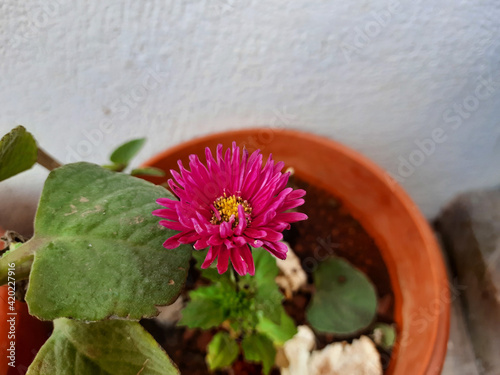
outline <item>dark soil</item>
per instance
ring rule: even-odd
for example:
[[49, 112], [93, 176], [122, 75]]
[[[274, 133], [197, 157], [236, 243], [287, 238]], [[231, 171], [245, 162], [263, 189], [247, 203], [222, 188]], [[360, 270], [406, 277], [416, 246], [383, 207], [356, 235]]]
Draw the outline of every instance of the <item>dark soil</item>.
[[[320, 262], [330, 256], [338, 256], [346, 259], [366, 274], [374, 284], [377, 290], [379, 307], [376, 322], [393, 323], [393, 295], [388, 272], [376, 244], [360, 225], [349, 213], [340, 201], [327, 192], [295, 178], [294, 187], [305, 189], [307, 193], [304, 205], [300, 207], [300, 211], [308, 214], [308, 220], [294, 224], [290, 230], [285, 233], [285, 238], [299, 257], [312, 285], [312, 274]], [[210, 375], [205, 363], [206, 347], [217, 330], [207, 331], [195, 330], [182, 327], [174, 327], [162, 330], [153, 319], [141, 322], [155, 337], [178, 367], [183, 375]], [[284, 302], [285, 309], [298, 325], [307, 324], [305, 317], [306, 308], [311, 298], [311, 291], [300, 291], [290, 300]], [[231, 372], [217, 372], [217, 374], [235, 374], [240, 375], [261, 374], [261, 366], [244, 362], [240, 357], [234, 364]], [[355, 337], [334, 337], [333, 335], [318, 335], [317, 349], [336, 341], [352, 341]], [[203, 283], [196, 271], [190, 273], [186, 286], [186, 292]], [[384, 370], [389, 365], [390, 353], [380, 350]], [[366, 331], [358, 333], [357, 337], [372, 331], [370, 326]], [[279, 370], [275, 369], [272, 374], [279, 374]]]

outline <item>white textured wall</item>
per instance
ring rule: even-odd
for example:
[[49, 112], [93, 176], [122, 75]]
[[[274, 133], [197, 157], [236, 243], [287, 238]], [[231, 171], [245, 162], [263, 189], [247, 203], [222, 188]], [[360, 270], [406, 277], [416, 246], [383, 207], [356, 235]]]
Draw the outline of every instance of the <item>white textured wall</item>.
[[[372, 158], [403, 184], [428, 217], [433, 217], [447, 200], [460, 190], [497, 184], [500, 180], [500, 6], [498, 0], [468, 1], [446, 0], [383, 1], [354, 0], [348, 1], [295, 0], [243, 1], [234, 0], [180, 1], [104, 1], [64, 0], [26, 1], [4, 0], [0, 5], [0, 133], [4, 133], [17, 124], [23, 124], [35, 134], [40, 143], [62, 161], [86, 160], [103, 163], [112, 147], [133, 137], [149, 135], [148, 147], [140, 155], [139, 162], [176, 143], [211, 132], [265, 124], [301, 129], [339, 140]], [[21, 229], [32, 213], [46, 173], [39, 167], [0, 185], [0, 225]], [[425, 141], [428, 155], [421, 152], [415, 142], [434, 137], [436, 141]], [[107, 135], [100, 130], [103, 125], [113, 128]], [[419, 166], [409, 168], [409, 157]]]

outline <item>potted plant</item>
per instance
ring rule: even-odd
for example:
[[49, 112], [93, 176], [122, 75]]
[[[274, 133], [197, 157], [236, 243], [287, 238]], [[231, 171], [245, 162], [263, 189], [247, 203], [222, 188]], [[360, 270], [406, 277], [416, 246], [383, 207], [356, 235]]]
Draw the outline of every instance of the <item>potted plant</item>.
[[[393, 316], [397, 332], [397, 338], [386, 374], [432, 374], [439, 373], [445, 358], [449, 326], [449, 312], [451, 299], [447, 275], [439, 247], [427, 222], [405, 191], [379, 167], [358, 153], [334, 141], [303, 132], [276, 128], [257, 128], [220, 133], [192, 140], [167, 150], [148, 161], [146, 165], [168, 170], [177, 168], [177, 160], [187, 163], [191, 154], [201, 154], [205, 147], [214, 148], [218, 143], [228, 147], [233, 141], [251, 151], [259, 148], [265, 156], [271, 153], [276, 160], [283, 160], [287, 166], [293, 167], [296, 176], [308, 186], [320, 188], [339, 199], [345, 208], [362, 226], [377, 245], [386, 266], [394, 299]], [[304, 268], [313, 268], [325, 258], [325, 251], [320, 251], [303, 261]], [[148, 178], [156, 183], [162, 183], [164, 178]], [[318, 245], [317, 235], [313, 235], [314, 246]], [[315, 220], [310, 214], [305, 224]], [[307, 194], [306, 203], [315, 198]], [[329, 240], [325, 235], [319, 242]], [[336, 247], [334, 253], [340, 252]]]
[[[391, 329], [395, 327], [397, 337], [386, 374], [430, 374], [440, 370], [446, 347], [449, 313], [449, 296], [446, 276], [438, 247], [426, 222], [403, 191], [391, 182], [380, 169], [349, 149], [330, 141], [299, 132], [268, 129], [254, 129], [208, 136], [176, 147], [151, 160], [133, 174], [157, 174], [159, 170], [172, 170], [175, 181], [169, 185], [179, 201], [165, 189], [114, 171], [123, 172], [141, 142], [132, 142], [119, 148], [112, 155], [113, 164], [106, 169], [83, 162], [56, 168], [48, 177], [37, 212], [34, 237], [24, 245], [0, 258], [0, 274], [5, 272], [5, 264], [17, 263], [21, 279], [29, 277], [30, 285], [26, 297], [31, 314], [55, 322], [54, 333], [39, 353], [28, 373], [74, 373], [74, 361], [62, 363], [58, 358], [78, 358], [86, 373], [103, 369], [112, 373], [176, 373], [175, 365], [135, 320], [156, 315], [156, 305], [172, 304], [182, 292], [186, 303], [179, 324], [189, 334], [204, 328], [207, 367], [215, 371], [231, 368], [237, 373], [277, 371], [277, 363], [284, 373], [297, 369], [293, 354], [294, 346], [314, 330], [325, 345], [340, 339], [372, 336], [384, 353], [390, 353]], [[297, 262], [285, 265], [274, 260], [293, 253], [281, 241], [281, 231], [305, 218], [300, 212], [303, 192], [302, 186], [320, 198], [310, 212], [321, 216], [328, 207], [321, 206], [321, 202], [332, 202], [331, 194], [339, 215], [356, 219], [367, 243], [371, 235], [380, 252], [390, 285], [389, 300], [382, 301], [367, 276], [362, 273], [362, 256], [355, 267], [341, 258], [341, 244], [332, 243], [320, 252], [303, 241], [319, 241], [311, 226], [294, 224], [286, 236], [295, 249]], [[233, 166], [251, 163], [257, 167], [246, 174], [249, 178], [246, 193], [235, 193]], [[261, 170], [259, 148], [266, 157], [271, 151], [275, 160], [282, 160], [294, 170], [291, 186], [287, 187], [281, 164], [271, 162]], [[297, 353], [311, 356], [306, 363], [326, 363], [338, 346], [331, 346], [331, 352], [302, 348]], [[30, 137], [18, 130], [8, 152], [1, 153], [3, 161], [18, 153], [11, 147]], [[306, 272], [306, 282], [295, 289], [293, 272], [302, 274], [299, 266]], [[293, 312], [301, 310], [293, 297], [302, 294], [303, 316], [293, 316]], [[386, 314], [395, 324], [376, 324], [377, 317]], [[165, 177], [145, 177], [160, 184], [165, 182]], [[204, 166], [197, 156], [206, 153], [208, 166]], [[210, 183], [215, 182], [223, 189], [212, 193]], [[127, 361], [117, 361], [117, 355], [127, 352]], [[187, 293], [182, 290], [189, 272]], [[357, 341], [341, 347], [356, 348]], [[260, 190], [261, 201], [251, 194]], [[160, 226], [152, 211], [163, 219]], [[221, 230], [215, 238], [212, 226]], [[212, 160], [206, 147], [217, 155]], [[155, 200], [166, 207], [156, 207]], [[280, 287], [274, 282], [281, 277]]]

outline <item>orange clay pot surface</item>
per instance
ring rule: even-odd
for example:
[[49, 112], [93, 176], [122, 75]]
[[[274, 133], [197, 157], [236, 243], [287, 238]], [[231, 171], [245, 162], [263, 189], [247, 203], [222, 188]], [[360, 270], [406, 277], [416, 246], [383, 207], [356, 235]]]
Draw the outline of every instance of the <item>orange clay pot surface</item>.
[[[152, 158], [145, 164], [167, 170], [178, 169], [177, 160], [181, 160], [187, 167], [189, 154], [198, 154], [203, 161], [205, 146], [213, 149], [221, 142], [226, 149], [234, 140], [240, 147], [244, 146], [251, 152], [259, 148], [265, 156], [271, 152], [275, 161], [284, 161], [287, 167], [293, 167], [298, 178], [325, 189], [342, 200], [356, 220], [360, 222], [377, 243], [388, 269], [395, 298], [394, 315], [398, 330], [398, 337], [387, 373], [401, 375], [440, 374], [445, 357], [448, 339], [451, 301], [447, 276], [440, 249], [426, 220], [404, 190], [398, 185], [379, 167], [358, 153], [332, 140], [297, 131], [265, 128], [224, 132], [196, 139], [174, 147]], [[151, 182], [160, 183], [167, 178], [149, 178]]]
[[[44, 343], [50, 335], [51, 329], [51, 323], [41, 321], [36, 318], [29, 315], [27, 304], [16, 300], [14, 307], [14, 311], [9, 310], [9, 300], [8, 285], [0, 286], [0, 375], [18, 375], [25, 374], [39, 349]], [[8, 358], [11, 340], [15, 342], [15, 367], [9, 366], [10, 359]], [[13, 317], [15, 318], [15, 331], [10, 330], [11, 324], [7, 321]], [[0, 240], [0, 248], [4, 248], [4, 243]], [[0, 236], [4, 234], [4, 230], [0, 228]], [[7, 315], [10, 314], [14, 313], [17, 315]]]

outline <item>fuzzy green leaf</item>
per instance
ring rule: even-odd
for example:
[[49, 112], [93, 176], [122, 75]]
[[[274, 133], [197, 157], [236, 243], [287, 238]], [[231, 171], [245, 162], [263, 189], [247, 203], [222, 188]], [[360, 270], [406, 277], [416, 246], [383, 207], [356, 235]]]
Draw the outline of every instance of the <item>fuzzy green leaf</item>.
[[313, 327], [320, 332], [339, 334], [349, 334], [354, 333], [369, 326], [376, 315], [377, 299], [375, 288], [368, 278], [361, 272], [344, 260], [339, 258], [332, 258], [320, 264], [314, 275], [316, 290], [306, 316]]
[[131, 160], [140, 150], [143, 146], [146, 140], [144, 137], [139, 139], [132, 140], [123, 144], [113, 151], [109, 159], [115, 164], [128, 165]]
[[175, 232], [158, 225], [158, 219], [150, 213], [157, 208], [156, 199], [172, 195], [164, 188], [125, 174], [115, 173], [93, 164], [85, 163], [76, 163], [64, 166], [51, 172], [46, 181], [36, 216], [34, 237], [12, 253], [31, 251], [35, 254], [26, 298], [31, 314], [46, 320], [64, 317], [93, 321], [115, 316], [138, 319], [157, 315], [156, 305], [165, 305], [175, 301], [185, 281], [192, 248], [184, 244], [173, 251], [163, 248], [162, 243]]
[[71, 375], [75, 374], [82, 375], [175, 375], [180, 373], [176, 367], [157, 343], [142, 327], [139, 323], [120, 320], [105, 321], [94, 323], [84, 323], [62, 318], [54, 321], [54, 331], [49, 339], [40, 350], [29, 368], [27, 375]]
[[226, 332], [218, 332], [212, 339], [207, 348], [207, 354], [206, 359], [209, 369], [212, 370], [220, 369], [228, 367], [235, 361], [238, 356], [239, 352], [239, 347], [236, 341]]
[[22, 126], [18, 126], [4, 136], [0, 141], [0, 182], [17, 174], [29, 169], [36, 163], [38, 149], [34, 137]]
[[263, 314], [259, 317], [259, 321], [256, 327], [257, 331], [271, 338], [273, 342], [277, 345], [283, 345], [287, 341], [291, 339], [297, 332], [297, 328], [292, 318], [288, 316], [283, 307], [281, 309], [280, 323], [277, 324]]
[[276, 355], [276, 351], [271, 340], [267, 336], [257, 333], [244, 338], [241, 344], [243, 351], [245, 359], [252, 362], [262, 363], [263, 369], [263, 374], [269, 374], [271, 369], [274, 364]]

